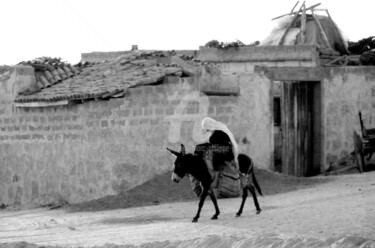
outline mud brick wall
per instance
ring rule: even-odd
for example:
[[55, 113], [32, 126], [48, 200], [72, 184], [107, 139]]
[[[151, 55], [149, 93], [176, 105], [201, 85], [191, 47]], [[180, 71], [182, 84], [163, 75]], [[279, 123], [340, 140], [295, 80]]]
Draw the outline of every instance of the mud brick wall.
[[326, 78], [322, 81], [323, 95], [323, 106], [324, 148], [323, 150], [324, 158], [323, 162], [326, 170], [330, 164], [350, 154], [354, 150], [353, 139], [353, 131], [355, 130], [361, 134], [358, 114], [358, 110], [362, 112], [364, 123], [366, 127], [371, 128], [375, 127], [375, 71], [373, 67], [348, 67], [344, 68], [336, 68], [328, 69]]
[[177, 149], [182, 142], [190, 149], [207, 138], [201, 134], [200, 124], [203, 117], [208, 115], [227, 124], [234, 134], [242, 150], [251, 155], [260, 166], [269, 167], [272, 147], [272, 139], [268, 129], [271, 124], [269, 109], [269, 81], [262, 75], [234, 75], [225, 77], [225, 81], [231, 82], [240, 88], [240, 96], [206, 95], [200, 91], [205, 80], [197, 78], [167, 78], [163, 85], [146, 86], [130, 89], [124, 98], [101, 101], [92, 101], [81, 104], [71, 104], [64, 106], [29, 108], [15, 108], [13, 101], [20, 85], [27, 83], [31, 85], [35, 83], [32, 70], [24, 69], [3, 68], [0, 78], [2, 87], [0, 91], [1, 102], [0, 109], [0, 204], [10, 205], [37, 206], [46, 204], [66, 202], [73, 203], [85, 201], [123, 192], [140, 184], [157, 175], [171, 170], [175, 158], [166, 151], [167, 146]]

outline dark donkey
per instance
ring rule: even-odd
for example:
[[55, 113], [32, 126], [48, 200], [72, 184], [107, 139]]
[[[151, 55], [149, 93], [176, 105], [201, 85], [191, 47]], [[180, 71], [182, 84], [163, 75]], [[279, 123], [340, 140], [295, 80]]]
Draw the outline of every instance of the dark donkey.
[[[200, 182], [203, 189], [201, 194], [197, 213], [191, 222], [197, 222], [206, 197], [208, 194], [211, 198], [215, 208], [215, 213], [211, 219], [217, 219], [220, 212], [215, 195], [211, 187], [213, 180], [206, 163], [201, 155], [186, 154], [184, 145], [181, 145], [181, 152], [174, 151], [168, 148], [166, 149], [176, 156], [176, 159], [174, 163], [175, 167], [172, 176], [172, 180], [177, 183], [187, 174], [190, 174]], [[243, 196], [240, 208], [236, 215], [238, 217], [242, 214], [243, 208], [248, 195], [247, 191], [249, 190], [252, 194], [258, 215], [261, 211], [256, 195], [255, 188], [262, 195], [260, 187], [256, 180], [254, 173], [252, 160], [246, 154], [239, 154], [238, 157], [240, 171], [246, 179], [246, 183], [242, 184]], [[247, 177], [251, 174], [255, 186], [248, 182]]]

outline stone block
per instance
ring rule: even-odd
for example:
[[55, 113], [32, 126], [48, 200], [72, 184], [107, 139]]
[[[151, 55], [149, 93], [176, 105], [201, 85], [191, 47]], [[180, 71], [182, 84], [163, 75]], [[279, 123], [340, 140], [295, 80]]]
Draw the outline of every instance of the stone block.
[[164, 116], [164, 109], [159, 107], [154, 109], [154, 114], [158, 116]]
[[106, 120], [102, 120], [101, 123], [101, 127], [104, 128], [108, 128], [109, 126], [108, 121]]
[[123, 118], [124, 117], [128, 117], [130, 114], [130, 109], [123, 109], [125, 110], [121, 110], [117, 112], [119, 116]]
[[149, 95], [151, 95], [155, 93], [155, 89], [154, 88], [156, 87], [152, 86], [144, 86], [143, 89], [144, 87], [144, 91], [145, 97], [149, 97]]
[[139, 123], [141, 125], [146, 125], [150, 123], [150, 120], [148, 119], [141, 119]]
[[128, 89], [128, 92], [130, 97], [134, 97], [139, 98], [137, 97], [142, 97], [143, 93], [143, 88], [141, 87], [136, 87], [138, 88], [134, 88]]
[[132, 119], [131, 121], [130, 119], [129, 125], [132, 126], [138, 126], [140, 124], [140, 120], [138, 119]]
[[167, 91], [166, 86], [162, 85], [153, 86], [155, 87], [155, 90], [154, 90], [156, 94], [158, 94], [167, 95]]
[[173, 115], [175, 110], [175, 108], [173, 107], [169, 107], [165, 108], [165, 115], [169, 116], [167, 115]]
[[40, 134], [33, 134], [31, 137], [31, 139], [36, 140], [43, 140], [44, 139], [44, 135]]
[[144, 108], [143, 114], [144, 116], [148, 116], [153, 115], [153, 109], [151, 108]]
[[79, 120], [79, 116], [72, 116], [72, 121], [74, 122], [78, 120]]
[[29, 140], [31, 136], [30, 134], [19, 134], [11, 137], [13, 138], [11, 139], [20, 140]]
[[190, 108], [185, 108], [184, 110], [184, 114], [191, 115], [197, 114], [199, 109], [200, 108], [194, 107], [188, 107]]
[[158, 118], [156, 119], [151, 119], [150, 122], [151, 127], [152, 126], [156, 126], [160, 124], [160, 119]]
[[115, 108], [119, 108], [124, 105], [124, 99], [122, 98], [118, 99], [112, 98], [109, 100], [109, 104], [108, 107], [112, 109]]
[[143, 113], [142, 108], [134, 108], [136, 109], [132, 109], [132, 116], [136, 117], [137, 116], [141, 116]]

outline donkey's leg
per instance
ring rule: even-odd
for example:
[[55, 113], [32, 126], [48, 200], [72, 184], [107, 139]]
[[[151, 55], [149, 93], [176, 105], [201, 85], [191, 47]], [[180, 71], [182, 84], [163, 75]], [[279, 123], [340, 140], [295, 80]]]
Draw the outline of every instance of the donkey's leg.
[[240, 217], [242, 213], [246, 199], [248, 195], [247, 189], [247, 185], [246, 187], [242, 188], [243, 192], [242, 197], [242, 203], [241, 203], [239, 211], [236, 213], [236, 217]]
[[210, 187], [210, 191], [209, 189], [208, 193], [210, 196], [215, 208], [215, 215], [213, 215], [211, 219], [216, 220], [218, 217], [220, 213], [220, 212], [217, 201], [216, 197], [212, 189]]
[[250, 184], [249, 183], [248, 188], [251, 193], [253, 197], [254, 202], [256, 209], [256, 214], [259, 214], [261, 211], [257, 198], [254, 185]]
[[192, 222], [197, 222], [200, 216], [200, 213], [204, 203], [206, 197], [208, 193], [208, 189], [207, 188], [203, 188], [203, 192], [202, 192], [198, 206], [198, 210], [196, 215], [193, 219]]

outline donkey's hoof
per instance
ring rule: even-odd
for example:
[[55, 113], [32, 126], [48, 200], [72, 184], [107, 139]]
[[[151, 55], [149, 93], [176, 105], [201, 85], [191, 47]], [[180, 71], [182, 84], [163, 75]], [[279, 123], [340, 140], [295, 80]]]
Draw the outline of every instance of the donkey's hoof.
[[256, 212], [256, 214], [260, 214], [262, 210], [260, 209], [259, 208]]
[[218, 216], [215, 216], [215, 215], [211, 217], [211, 220], [217, 220], [218, 218]]
[[195, 217], [192, 221], [193, 223], [198, 222], [198, 219], [196, 218]]
[[239, 213], [237, 213], [235, 217], [240, 217], [242, 215]]

